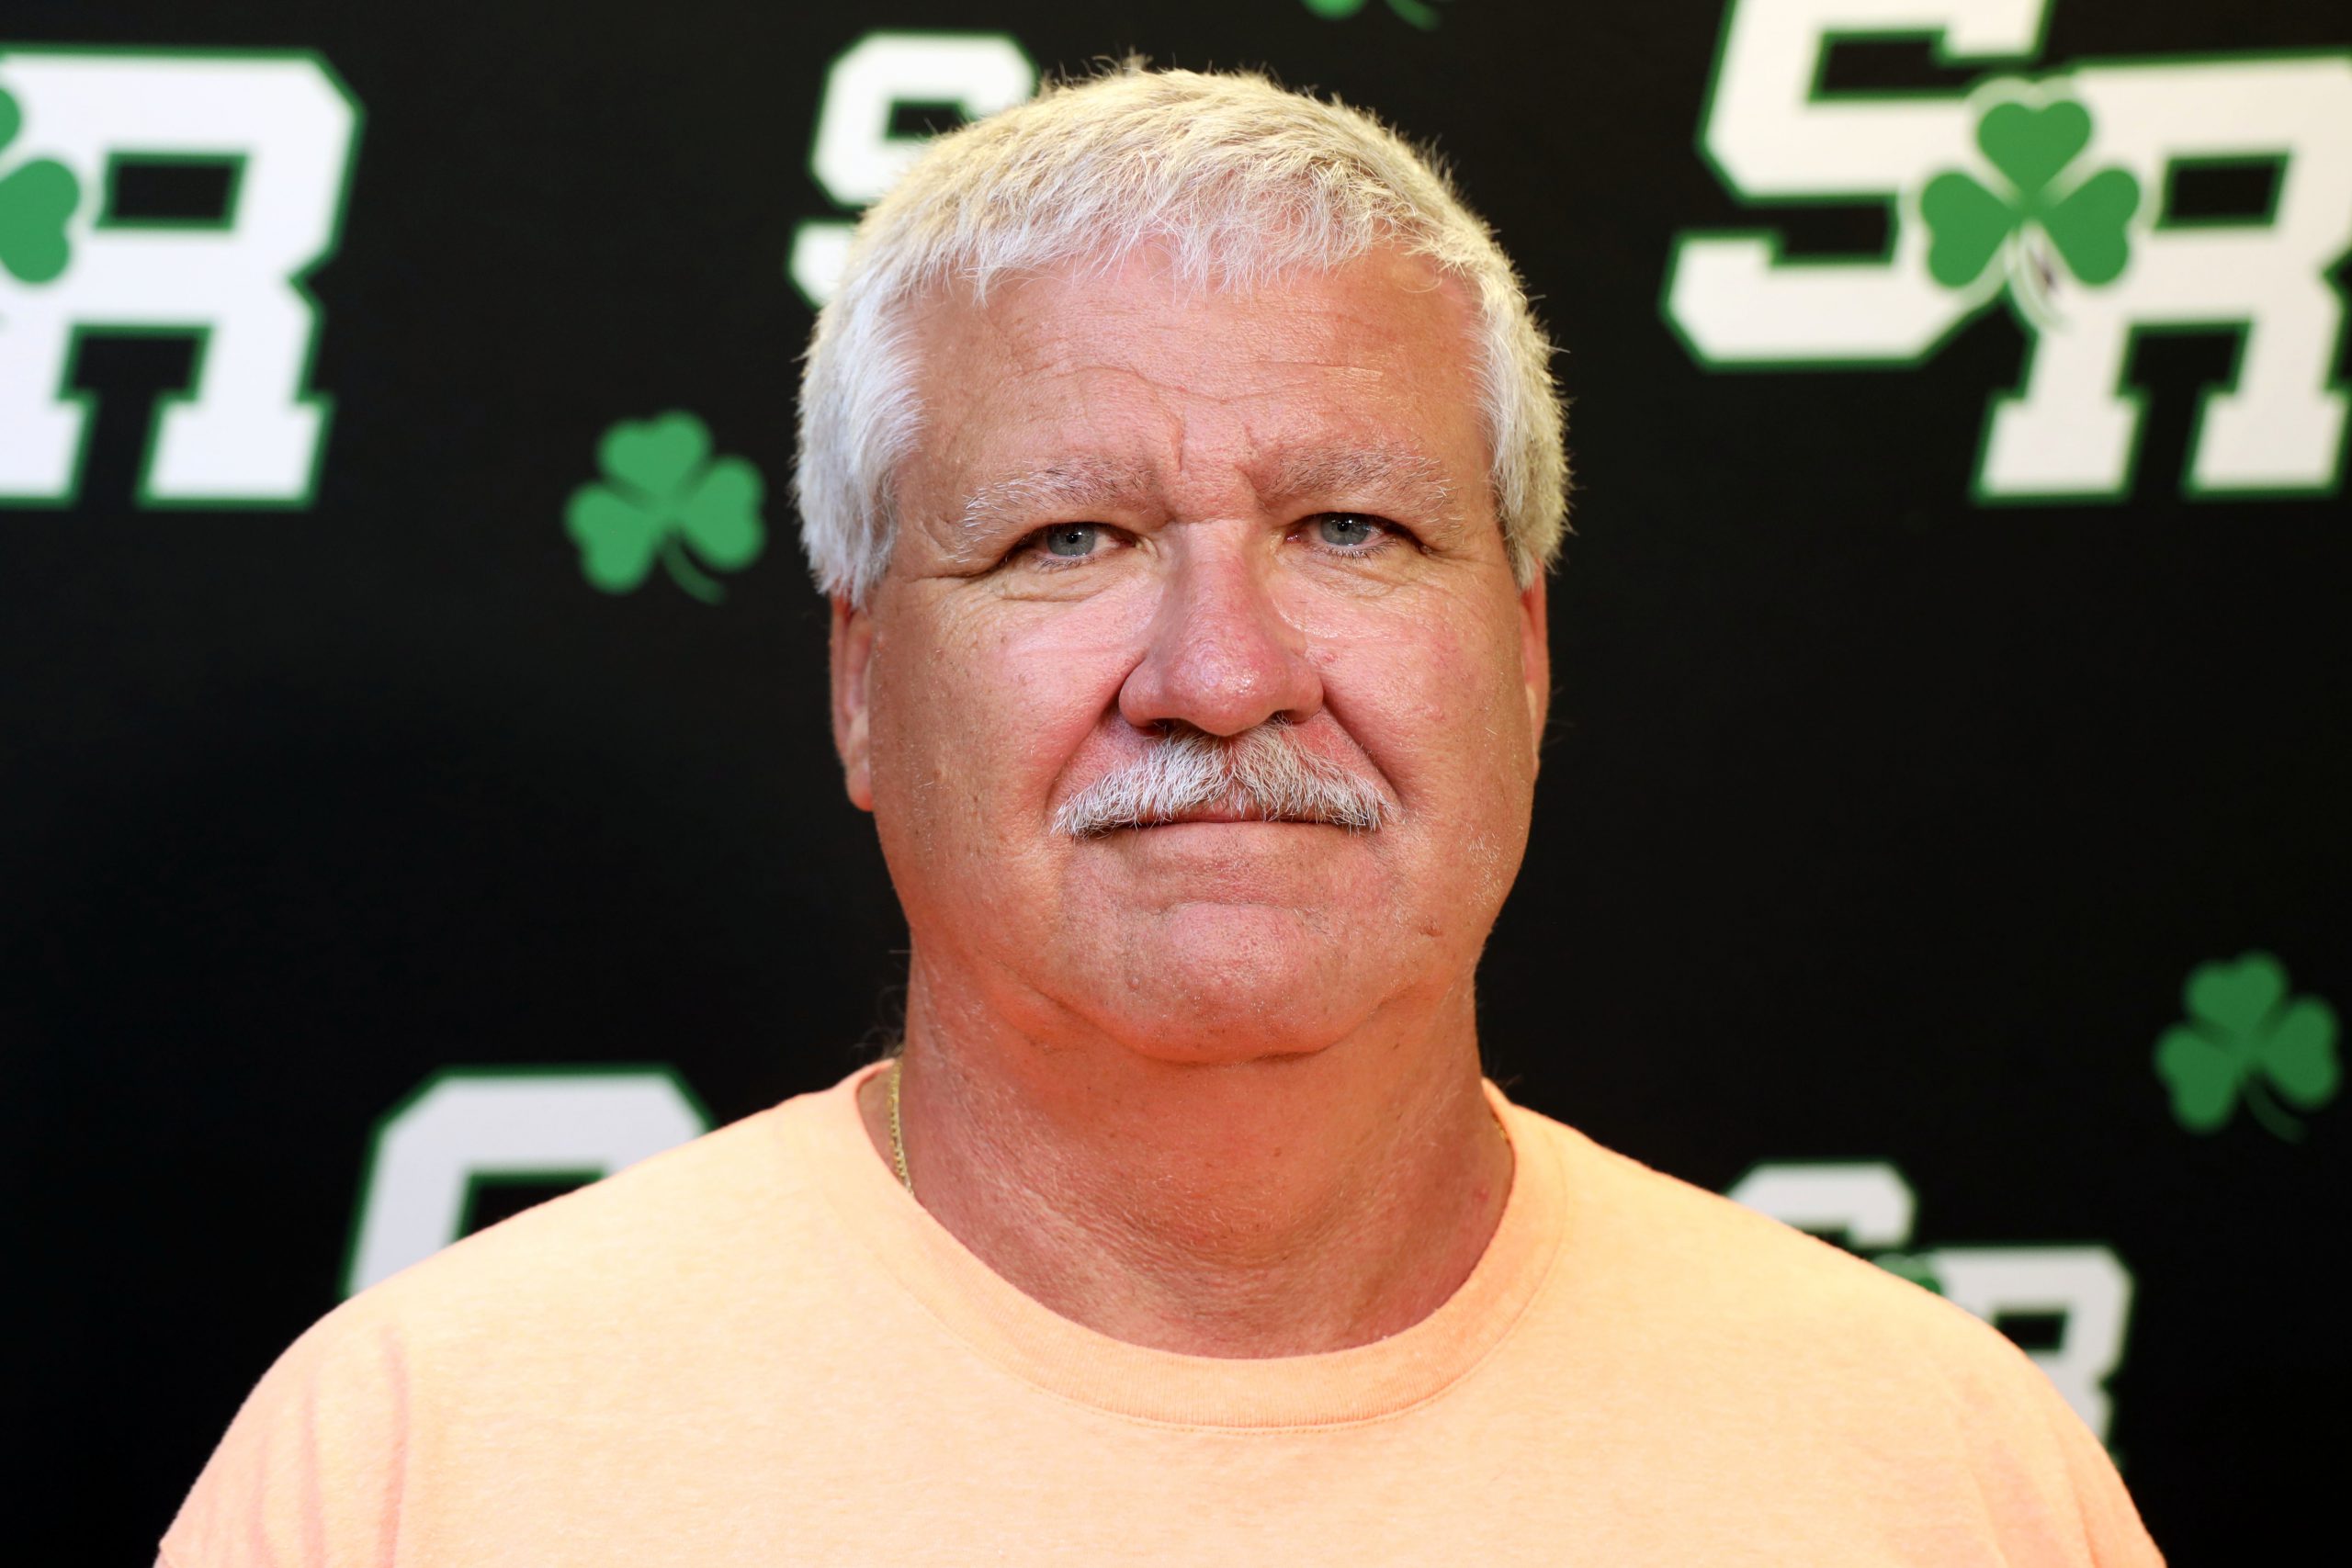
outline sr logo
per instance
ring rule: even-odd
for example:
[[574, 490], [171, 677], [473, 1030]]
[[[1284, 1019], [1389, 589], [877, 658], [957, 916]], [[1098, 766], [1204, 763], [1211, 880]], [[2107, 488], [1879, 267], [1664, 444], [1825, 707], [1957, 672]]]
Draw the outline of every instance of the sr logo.
[[[1663, 314], [1694, 357], [1714, 369], [1919, 366], [1977, 314], [2007, 300], [2031, 335], [2022, 386], [1993, 397], [1982, 427], [1973, 488], [1980, 502], [2120, 500], [2133, 483], [2143, 398], [2125, 384], [2132, 339], [2142, 333], [2223, 330], [2238, 338], [2232, 381], [2202, 391], [2182, 488], [2193, 497], [2329, 493], [2342, 479], [2346, 392], [2331, 381], [2346, 313], [2329, 270], [2352, 244], [2352, 54], [2088, 60], [2033, 75], [2052, 0], [1731, 0], [1699, 143], [1727, 191], [1748, 207], [1878, 204], [1888, 209], [1892, 243], [1882, 257], [1832, 260], [1791, 258], [1772, 228], [1684, 234], [1664, 287]], [[1845, 41], [1925, 38], [1941, 62], [1997, 67], [1967, 93], [1827, 94], [1820, 87], [1829, 51]], [[2175, 209], [2184, 174], [2220, 164], [2268, 171], [2269, 210], [2212, 222]]]
[[[923, 138], [904, 133], [895, 123], [903, 109], [950, 107], [968, 120], [1029, 99], [1036, 88], [1037, 68], [1015, 40], [1001, 34], [874, 33], [866, 36], [835, 60], [827, 75], [809, 162], [813, 175], [835, 204], [854, 210], [880, 197], [922, 151]], [[807, 220], [798, 224], [786, 268], [809, 304], [820, 306], [831, 297], [846, 254], [854, 221], [831, 218]]]
[[[67, 389], [78, 342], [86, 333], [196, 335], [202, 342], [190, 392], [159, 401], [141, 467], [139, 500], [147, 506], [309, 506], [331, 413], [330, 399], [306, 390], [321, 314], [303, 280], [335, 249], [362, 117], [358, 106], [322, 59], [309, 53], [160, 53], [78, 49], [10, 49], [0, 55], [0, 227], [15, 243], [0, 259], [0, 504], [64, 506], [76, 501], [93, 411], [88, 398]], [[214, 218], [166, 223], [119, 212], [116, 189], [127, 168], [139, 164], [215, 164], [229, 173], [227, 208]]]

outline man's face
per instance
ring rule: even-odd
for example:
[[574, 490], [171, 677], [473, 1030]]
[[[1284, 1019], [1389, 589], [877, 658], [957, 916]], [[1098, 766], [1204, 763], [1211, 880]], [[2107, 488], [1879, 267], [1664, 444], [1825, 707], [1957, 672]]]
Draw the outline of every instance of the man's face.
[[[1515, 587], [1492, 505], [1470, 313], [1460, 290], [1418, 261], [1379, 251], [1337, 270], [1240, 291], [1182, 287], [1147, 253], [1107, 276], [1048, 275], [994, 290], [979, 307], [960, 292], [935, 299], [912, 318], [922, 435], [895, 479], [899, 530], [888, 569], [865, 612], [835, 605], [835, 728], [853, 799], [872, 811], [925, 976], [1036, 1039], [1105, 1039], [1158, 1058], [1198, 1062], [1319, 1050], [1378, 1016], [1466, 1001], [1474, 964], [1523, 854], [1548, 681], [1543, 586]], [[1057, 807], [1171, 735], [1242, 736], [1281, 720], [1287, 738], [1376, 788], [1389, 809], [1371, 832], [1315, 821], [1183, 819], [1078, 837], [1056, 829]]]

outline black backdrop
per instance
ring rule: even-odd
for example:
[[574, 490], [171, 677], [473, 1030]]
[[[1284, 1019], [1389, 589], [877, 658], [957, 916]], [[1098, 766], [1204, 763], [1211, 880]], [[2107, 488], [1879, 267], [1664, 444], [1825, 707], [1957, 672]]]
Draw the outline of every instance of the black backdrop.
[[[2011, 310], [1987, 310], [1917, 367], [1710, 370], [1686, 351], [1659, 304], [1678, 234], [1774, 224], [1812, 252], [1877, 254], [1891, 223], [1883, 203], [1792, 212], [1744, 206], [1694, 148], [1723, 17], [1716, 1], [1621, 6], [1322, 2], [779, 6], [110, 4], [0, 6], [0, 82], [35, 47], [312, 51], [360, 107], [339, 246], [309, 281], [322, 310], [307, 385], [334, 402], [310, 504], [152, 505], [140, 482], [152, 412], [199, 367], [189, 336], [91, 335], [67, 374], [96, 408], [77, 496], [0, 509], [0, 1032], [10, 1073], [11, 1248], [31, 1328], [17, 1339], [29, 1525], [43, 1561], [142, 1560], [242, 1396], [277, 1351], [337, 1299], [376, 1123], [443, 1067], [668, 1064], [721, 1122], [839, 1077], [887, 1028], [905, 940], [866, 822], [842, 803], [823, 712], [824, 610], [797, 563], [787, 495], [796, 358], [811, 316], [784, 265], [800, 223], [845, 216], [809, 164], [828, 69], [872, 30], [1005, 33], [1047, 71], [1135, 48], [1167, 64], [1259, 64], [1372, 107], [1445, 152], [1540, 293], [1574, 405], [1577, 526], [1553, 601], [1558, 696], [1529, 860], [1482, 971], [1489, 1066], [1520, 1099], [1654, 1165], [1721, 1190], [1759, 1162], [1888, 1161], [1917, 1195], [1917, 1247], [2104, 1247], [2133, 1281], [2108, 1438], [2158, 1540], [2177, 1561], [2256, 1557], [2332, 1517], [2348, 1366], [2339, 1297], [2316, 1280], [2344, 1245], [2346, 1125], [2309, 1081], [2293, 1140], [2241, 1109], [2216, 1131], [2184, 1126], [2151, 1059], [2198, 964], [2275, 953], [2295, 995], [2348, 999], [2352, 537], [2339, 500], [2183, 495], [2199, 389], [2234, 373], [2231, 332], [2145, 337], [2131, 359], [2147, 423], [2129, 495], [2087, 504], [1977, 504], [1971, 480], [1987, 395], [2017, 385], [2030, 339]], [[707, 604], [657, 569], [632, 592], [591, 586], [563, 518], [608, 426], [684, 408], [767, 477], [768, 548]], [[2038, 71], [2082, 58], [2343, 49], [2352, 29], [2325, 5], [2055, 0]], [[1979, 73], [1914, 39], [1834, 53], [1825, 91], [1960, 91]], [[127, 171], [108, 200], [184, 219], [220, 192], [165, 167]], [[0, 376], [17, 374], [6, 316], [38, 287], [1, 277]], [[0, 173], [44, 153], [37, 92]], [[96, 1512], [57, 1506], [69, 1477], [99, 1481]], [[2021, 1313], [2019, 1337], [2064, 1335], [2064, 1313]], [[545, 1189], [478, 1201], [477, 1224]]]

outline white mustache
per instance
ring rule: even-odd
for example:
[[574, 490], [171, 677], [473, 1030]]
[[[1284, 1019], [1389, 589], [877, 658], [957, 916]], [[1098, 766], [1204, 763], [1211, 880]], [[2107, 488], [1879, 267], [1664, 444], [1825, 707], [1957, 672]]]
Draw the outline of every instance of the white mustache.
[[1056, 811], [1055, 830], [1079, 839], [1172, 819], [1193, 811], [1223, 807], [1252, 818], [1329, 823], [1355, 830], [1376, 830], [1395, 810], [1379, 786], [1305, 747], [1292, 732], [1288, 720], [1275, 718], [1233, 738], [1221, 738], [1193, 729], [1172, 735], [1077, 792]]

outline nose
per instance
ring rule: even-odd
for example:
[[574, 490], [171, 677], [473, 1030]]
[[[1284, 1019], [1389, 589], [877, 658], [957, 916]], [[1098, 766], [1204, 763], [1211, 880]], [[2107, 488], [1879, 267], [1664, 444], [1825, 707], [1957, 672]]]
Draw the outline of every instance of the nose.
[[1139, 729], [1180, 722], [1220, 737], [1240, 734], [1279, 715], [1300, 722], [1321, 709], [1323, 695], [1319, 673], [1308, 658], [1306, 636], [1282, 614], [1268, 580], [1272, 567], [1237, 540], [1201, 537], [1182, 541], [1170, 556], [1143, 656], [1124, 682], [1118, 697], [1121, 716]]

